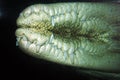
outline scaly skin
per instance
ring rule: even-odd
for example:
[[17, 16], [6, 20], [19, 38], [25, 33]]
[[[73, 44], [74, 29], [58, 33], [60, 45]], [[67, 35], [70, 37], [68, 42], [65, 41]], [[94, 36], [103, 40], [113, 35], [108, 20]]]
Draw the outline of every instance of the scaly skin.
[[19, 27], [16, 31], [17, 41], [21, 49], [22, 49], [27, 53], [36, 57], [48, 60], [49, 61], [56, 62], [62, 64], [78, 67], [89, 69], [99, 70], [103, 71], [112, 72], [120, 72], [120, 33], [119, 35], [120, 27], [119, 23], [120, 21], [120, 5], [116, 4], [108, 3], [58, 3], [56, 4], [39, 4], [33, 5], [27, 8], [22, 12], [17, 20], [17, 24], [20, 28]]

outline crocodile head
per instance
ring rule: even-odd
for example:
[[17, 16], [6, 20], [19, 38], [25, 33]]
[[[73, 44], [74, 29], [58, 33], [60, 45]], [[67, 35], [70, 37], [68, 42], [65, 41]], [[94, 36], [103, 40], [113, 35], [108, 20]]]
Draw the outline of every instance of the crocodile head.
[[55, 4], [39, 4], [33, 5], [27, 8], [22, 12], [17, 20], [17, 24], [19, 28], [16, 30], [17, 42], [17, 43], [23, 51], [33, 56], [50, 61], [65, 65], [74, 66], [72, 67], [82, 68], [101, 71], [112, 72], [120, 72], [120, 33], [119, 35], [120, 28], [120, 24], [119, 26], [120, 20], [120, 6], [118, 5], [107, 3], [59, 3]]

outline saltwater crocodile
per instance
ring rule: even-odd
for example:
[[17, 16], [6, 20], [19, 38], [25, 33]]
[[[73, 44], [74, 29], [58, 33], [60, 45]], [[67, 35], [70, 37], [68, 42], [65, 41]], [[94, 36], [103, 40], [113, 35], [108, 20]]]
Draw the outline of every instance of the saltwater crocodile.
[[16, 30], [17, 42], [17, 43], [23, 51], [35, 57], [43, 59], [61, 64], [66, 65], [72, 66], [78, 68], [83, 68], [92, 70], [93, 71], [83, 71], [90, 74], [91, 74], [91, 72], [95, 75], [95, 74], [111, 76], [119, 80], [120, 76], [120, 33], [119, 35], [120, 27], [120, 6], [119, 4], [109, 3], [80, 3], [77, 2], [73, 3], [65, 3], [43, 4], [36, 4], [31, 6], [22, 11], [17, 21], [17, 24], [19, 28]]

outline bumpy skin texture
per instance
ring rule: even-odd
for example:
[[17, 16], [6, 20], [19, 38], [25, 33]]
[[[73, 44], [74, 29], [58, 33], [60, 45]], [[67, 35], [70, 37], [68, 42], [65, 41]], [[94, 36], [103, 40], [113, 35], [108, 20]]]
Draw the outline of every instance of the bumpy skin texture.
[[58, 3], [56, 4], [39, 4], [33, 5], [27, 8], [22, 12], [17, 20], [17, 24], [20, 28], [16, 30], [17, 41], [20, 48], [24, 50], [27, 53], [36, 57], [45, 59], [50, 61], [55, 62], [62, 64], [79, 67], [88, 69], [92, 69], [105, 71], [112, 72], [120, 72], [120, 33], [119, 35], [120, 27], [120, 5], [108, 3]]

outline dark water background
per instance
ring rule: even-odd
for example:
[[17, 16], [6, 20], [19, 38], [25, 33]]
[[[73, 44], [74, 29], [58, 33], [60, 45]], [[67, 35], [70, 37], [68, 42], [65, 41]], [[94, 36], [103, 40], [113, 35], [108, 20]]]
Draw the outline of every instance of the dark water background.
[[[30, 79], [35, 80], [43, 80], [47, 79], [52, 80], [91, 80], [89, 76], [87, 76], [82, 73], [80, 73], [76, 72], [76, 70], [69, 67], [66, 67], [62, 65], [60, 65], [53, 63], [49, 62], [39, 59], [37, 59], [28, 55], [27, 55], [21, 51], [17, 46], [16, 48], [16, 42], [15, 31], [17, 28], [16, 24], [16, 20], [19, 15], [19, 14], [22, 10], [30, 5], [38, 3], [49, 3], [64, 2], [68, 2], [68, 0], [0, 0], [0, 27], [1, 33], [0, 40], [2, 40], [0, 49], [1, 49], [0, 55], [1, 63], [1, 70], [3, 79], [0, 80], [7, 80], [6, 78], [10, 79], [11, 80], [29, 80]], [[83, 1], [88, 2], [103, 2], [106, 0], [69, 0], [69, 2], [79, 2]], [[109, 1], [111, 0], [107, 0]]]

